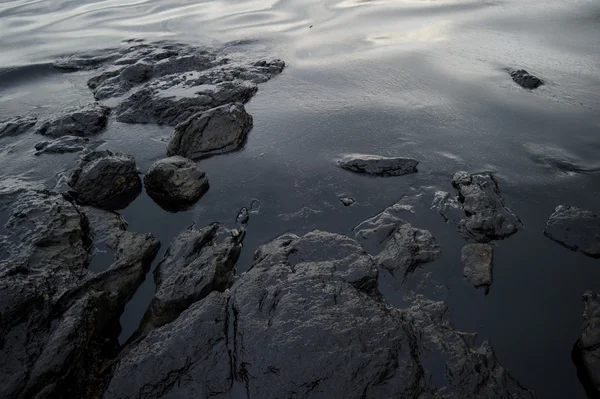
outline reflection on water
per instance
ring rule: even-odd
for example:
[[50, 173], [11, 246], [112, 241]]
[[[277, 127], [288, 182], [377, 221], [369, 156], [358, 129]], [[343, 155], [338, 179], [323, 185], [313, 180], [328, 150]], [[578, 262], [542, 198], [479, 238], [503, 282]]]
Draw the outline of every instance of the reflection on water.
[[[355, 225], [412, 192], [453, 191], [449, 180], [456, 170], [495, 171], [506, 203], [522, 220], [526, 228], [495, 248], [494, 283], [486, 297], [463, 281], [460, 259], [461, 237], [422, 201], [408, 219], [413, 225], [431, 230], [442, 247], [442, 257], [426, 269], [450, 306], [455, 325], [491, 341], [501, 362], [526, 386], [543, 398], [584, 398], [570, 352], [581, 328], [581, 294], [587, 290], [600, 291], [600, 263], [557, 245], [542, 235], [544, 223], [557, 204], [568, 204], [600, 212], [596, 192], [600, 184], [597, 155], [600, 148], [600, 53], [598, 49], [600, 5], [591, 1], [476, 0], [235, 0], [229, 1], [87, 0], [12, 0], [0, 4], [0, 118], [29, 113], [44, 116], [93, 99], [85, 84], [90, 74], [59, 75], [46, 64], [60, 54], [119, 45], [121, 40], [137, 37], [149, 40], [160, 38], [220, 45], [227, 42], [227, 52], [284, 59], [289, 66], [281, 76], [261, 86], [258, 95], [246, 106], [255, 123], [244, 151], [199, 161], [212, 186], [194, 209], [174, 215], [163, 211], [144, 194], [122, 212], [132, 231], [151, 231], [161, 240], [163, 251], [175, 235], [193, 223], [201, 226], [216, 220], [234, 228], [237, 212], [257, 198], [261, 209], [251, 215], [238, 272], [248, 269], [255, 247], [288, 230], [300, 234], [315, 228], [348, 234]], [[70, 168], [76, 155], [33, 156], [37, 137], [27, 135], [0, 141], [1, 175], [20, 176], [54, 187], [56, 175]], [[133, 153], [142, 172], [163, 155], [170, 128], [147, 125], [128, 125], [112, 121], [99, 139], [106, 141], [102, 148]], [[350, 174], [337, 168], [333, 160], [341, 154], [354, 152], [415, 157], [420, 161], [418, 174], [398, 178], [376, 179]], [[134, 330], [153, 293], [151, 273], [137, 295], [127, 306], [122, 321], [125, 336]], [[524, 68], [545, 80], [546, 85], [530, 92], [515, 85], [505, 70], [512, 67]], [[408, 287], [386, 278], [380, 283], [398, 304]], [[345, 208], [338, 197], [349, 196], [357, 202]]]

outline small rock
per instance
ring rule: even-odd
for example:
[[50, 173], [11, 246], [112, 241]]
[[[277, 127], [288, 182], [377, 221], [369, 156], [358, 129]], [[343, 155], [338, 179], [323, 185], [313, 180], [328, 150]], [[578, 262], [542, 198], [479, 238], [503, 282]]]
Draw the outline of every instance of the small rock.
[[533, 75], [529, 74], [526, 70], [512, 70], [510, 74], [514, 82], [527, 89], [534, 89], [544, 84], [542, 80]]
[[77, 136], [81, 137], [93, 135], [98, 133], [105, 129], [111, 111], [108, 107], [95, 103], [81, 107], [69, 109], [57, 116], [47, 120], [37, 129], [36, 133], [46, 136], [54, 138], [65, 136]]
[[178, 156], [168, 158], [157, 161], [153, 164], [148, 172], [144, 177], [144, 183], [148, 195], [152, 198], [162, 207], [168, 210], [176, 211], [185, 209], [197, 202], [207, 191], [209, 187], [208, 179], [203, 171], [192, 160]]
[[544, 234], [553, 240], [574, 251], [579, 251], [588, 256], [595, 258], [600, 258], [600, 215], [590, 211], [571, 206], [559, 205], [546, 223]]
[[577, 343], [577, 349], [580, 351], [582, 363], [591, 383], [597, 394], [600, 394], [600, 303], [598, 299], [598, 295], [594, 292], [587, 292], [582, 298], [585, 304], [585, 308], [583, 316], [584, 321], [580, 337]]
[[349, 206], [355, 203], [355, 200], [351, 198], [347, 197], [341, 197], [340, 200], [344, 206]]
[[20, 116], [7, 119], [0, 121], [0, 138], [15, 136], [20, 135], [26, 132], [30, 129], [36, 124], [37, 120], [36, 116], [31, 115], [29, 116]]
[[444, 191], [435, 191], [434, 196], [430, 209], [436, 211], [444, 218], [447, 223], [451, 223], [458, 224], [464, 214], [462, 207], [457, 198], [449, 193]]
[[73, 136], [63, 136], [51, 141], [45, 141], [39, 142], [35, 144], [35, 148], [37, 151], [34, 155], [39, 155], [45, 153], [55, 153], [59, 154], [66, 153], [78, 152], [83, 150], [89, 142], [89, 139], [83, 137]]
[[236, 222], [239, 224], [244, 226], [247, 225], [250, 217], [250, 213], [246, 207], [243, 207], [239, 212], [236, 218]]
[[246, 139], [247, 134], [252, 126], [252, 118], [245, 110], [242, 103], [221, 106], [195, 115], [176, 127], [167, 145], [167, 152], [168, 156], [179, 155], [189, 158], [206, 156], [218, 153], [223, 153], [236, 150], [242, 146]]
[[393, 158], [374, 155], [351, 154], [346, 156], [338, 162], [338, 166], [344, 169], [354, 172], [377, 176], [399, 176], [417, 172], [416, 167], [419, 162], [411, 158], [393, 157]]
[[125, 155], [104, 150], [85, 153], [81, 156], [69, 179], [69, 185], [73, 190], [74, 197], [81, 205], [91, 205], [106, 209], [122, 209], [135, 199], [141, 191], [141, 181], [133, 156]]
[[467, 244], [462, 249], [461, 254], [461, 258], [464, 265], [464, 275], [470, 283], [476, 287], [476, 288], [483, 287], [488, 291], [492, 283], [493, 251], [493, 247], [488, 244]]

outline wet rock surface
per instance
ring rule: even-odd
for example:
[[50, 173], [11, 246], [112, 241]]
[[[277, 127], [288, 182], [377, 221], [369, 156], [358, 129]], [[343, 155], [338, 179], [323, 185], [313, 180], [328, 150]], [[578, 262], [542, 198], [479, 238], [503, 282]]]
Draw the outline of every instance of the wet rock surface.
[[551, 239], [572, 250], [577, 251], [594, 258], [600, 258], [600, 215], [590, 211], [571, 206], [559, 205], [554, 212], [549, 218], [544, 229], [544, 234]]
[[94, 135], [105, 129], [111, 111], [109, 107], [104, 106], [97, 103], [93, 103], [85, 106], [69, 109], [60, 114], [45, 121], [37, 128], [36, 133], [42, 135], [54, 138], [65, 136], [75, 136], [82, 137]]
[[51, 141], [44, 141], [35, 143], [36, 155], [40, 155], [45, 153], [56, 154], [70, 153], [82, 151], [89, 144], [89, 139], [87, 138], [75, 136], [63, 136]]
[[167, 146], [167, 152], [168, 156], [178, 155], [190, 158], [197, 158], [218, 153], [224, 153], [238, 149], [243, 145], [252, 126], [252, 118], [245, 110], [243, 104], [237, 103], [218, 107], [193, 115], [187, 120], [176, 126]]
[[530, 74], [525, 70], [510, 70], [510, 75], [514, 82], [525, 88], [530, 90], [535, 89], [544, 84], [542, 80], [535, 76]]
[[516, 233], [522, 224], [518, 217], [506, 207], [500, 193], [498, 185], [493, 175], [489, 173], [470, 174], [466, 172], [457, 172], [452, 179], [452, 184], [458, 191], [458, 199], [463, 209], [465, 216], [459, 223], [459, 228], [465, 236], [478, 242], [487, 242], [506, 238]]
[[91, 205], [107, 209], [121, 209], [129, 204], [141, 191], [141, 181], [133, 156], [116, 153], [106, 150], [83, 153], [72, 172], [68, 183], [77, 202], [83, 205]]
[[477, 288], [481, 287], [484, 288], [486, 293], [488, 292], [493, 280], [492, 272], [493, 262], [493, 247], [488, 244], [467, 244], [462, 248], [461, 257], [464, 267], [464, 275], [469, 282], [470, 283]]
[[600, 395], [600, 304], [598, 296], [595, 292], [588, 292], [583, 295], [583, 301], [585, 305], [581, 335], [576, 345], [576, 350], [578, 350], [589, 385], [592, 392], [587, 393], [595, 396]]
[[21, 116], [0, 120], [0, 138], [16, 136], [25, 133], [29, 130], [34, 127], [37, 122], [37, 117], [32, 115], [28, 116]]
[[[0, 264], [0, 329], [2, 337], [0, 373], [3, 383], [0, 389], [0, 396], [16, 398], [47, 397], [85, 397], [91, 376], [97, 374], [103, 360], [100, 354], [107, 347], [115, 344], [115, 330], [122, 307], [141, 282], [158, 248], [158, 242], [149, 234], [130, 233], [104, 222], [98, 225], [97, 220], [110, 220], [105, 211], [92, 210], [101, 213], [97, 218], [85, 216], [89, 213], [80, 209], [61, 195], [47, 191], [24, 189], [2, 198], [3, 202], [10, 204], [11, 214], [6, 226], [7, 234], [0, 236], [1, 259]], [[103, 273], [94, 274], [87, 269], [98, 236], [112, 237], [111, 242], [117, 249], [115, 259]]]
[[191, 160], [178, 156], [172, 157], [160, 160], [154, 163], [144, 177], [144, 185], [149, 196], [155, 200], [162, 207], [168, 210], [175, 211], [189, 208], [195, 203], [205, 194], [209, 187], [208, 179], [203, 171]]
[[338, 162], [338, 166], [342, 168], [353, 172], [377, 176], [400, 176], [417, 172], [416, 167], [419, 162], [413, 158], [393, 157], [385, 157], [376, 155], [360, 154], [350, 154], [345, 156]]
[[[253, 265], [228, 291], [211, 293], [185, 310], [172, 322], [156, 329], [135, 343], [118, 360], [104, 394], [105, 398], [167, 397], [233, 397], [234, 381], [242, 385], [248, 398], [318, 397], [378, 398], [383, 397], [446, 397], [450, 398], [507, 397], [532, 398], [532, 393], [521, 387], [497, 361], [488, 343], [474, 346], [474, 336], [457, 331], [449, 323], [445, 304], [417, 297], [407, 309], [397, 309], [385, 304], [377, 290], [378, 273], [374, 261], [355, 240], [337, 234], [315, 231], [300, 237], [288, 233], [261, 247], [256, 253]], [[441, 378], [425, 367], [428, 357], [444, 358], [445, 367]]]
[[355, 202], [356, 201], [352, 198], [348, 197], [343, 197], [339, 198], [340, 202], [345, 206], [349, 206], [354, 204]]

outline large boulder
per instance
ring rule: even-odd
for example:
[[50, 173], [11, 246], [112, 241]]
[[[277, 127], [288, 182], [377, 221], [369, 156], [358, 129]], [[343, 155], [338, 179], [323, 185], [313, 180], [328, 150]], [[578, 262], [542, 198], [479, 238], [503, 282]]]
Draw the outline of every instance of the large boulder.
[[377, 176], [400, 176], [417, 172], [416, 166], [420, 162], [412, 158], [396, 157], [387, 157], [375, 155], [355, 154], [348, 154], [338, 161], [338, 166], [342, 168], [353, 172]]
[[[95, 209], [80, 209], [60, 195], [52, 192], [26, 189], [1, 198], [11, 211], [6, 227], [6, 234], [0, 236], [0, 334], [3, 338], [0, 347], [0, 376], [3, 382], [0, 386], [0, 396], [14, 398], [53, 397], [86, 397], [90, 383], [102, 367], [104, 349], [114, 350], [117, 344], [115, 332], [122, 309], [142, 281], [158, 248], [158, 242], [150, 234], [140, 234], [124, 231], [123, 226], [100, 221], [112, 220], [111, 213]], [[91, 272], [88, 268], [101, 237], [110, 237], [106, 244], [115, 248], [115, 256], [100, 273]]]
[[[533, 398], [533, 394], [520, 386], [498, 362], [489, 344], [474, 345], [474, 335], [458, 331], [448, 322], [447, 306], [418, 296], [406, 309], [395, 309], [383, 301], [377, 289], [378, 275], [375, 263], [354, 239], [336, 234], [315, 231], [302, 236], [286, 234], [261, 247], [256, 253], [252, 267], [226, 292], [213, 292], [184, 311], [172, 322], [149, 332], [144, 338], [132, 343], [114, 365], [103, 398], [200, 397], [234, 398], [241, 394], [249, 398], [342, 398], [422, 397], [467, 398], [498, 397]], [[429, 367], [432, 358], [442, 362], [444, 367]]]
[[15, 136], [20, 135], [26, 132], [33, 127], [34, 127], [37, 122], [37, 117], [33, 115], [27, 116], [19, 116], [6, 119], [0, 120], [0, 138]]
[[111, 109], [107, 107], [96, 103], [91, 104], [75, 108], [71, 108], [56, 116], [50, 118], [45, 121], [37, 128], [36, 133], [46, 136], [54, 138], [65, 136], [74, 136], [83, 137], [93, 135], [98, 133], [105, 129]]
[[106, 150], [101, 151], [93, 151], [82, 154], [77, 164], [71, 173], [69, 181], [69, 185], [77, 202], [83, 205], [91, 205], [106, 209], [122, 209], [135, 199], [141, 191], [141, 181], [133, 156], [116, 153]]
[[554, 212], [549, 218], [544, 229], [544, 234], [551, 239], [572, 250], [577, 251], [594, 258], [600, 258], [600, 215], [590, 211], [571, 206], [559, 205]]
[[155, 162], [151, 167], [143, 179], [146, 190], [149, 196], [153, 198], [160, 206], [166, 209], [175, 211], [187, 208], [195, 203], [205, 194], [209, 187], [208, 179], [203, 171], [192, 160], [178, 156], [174, 156]]
[[167, 146], [167, 152], [168, 156], [178, 155], [190, 158], [194, 158], [232, 151], [238, 149], [243, 145], [252, 126], [252, 118], [245, 110], [243, 104], [238, 103], [220, 106], [192, 116], [187, 120], [176, 126]]

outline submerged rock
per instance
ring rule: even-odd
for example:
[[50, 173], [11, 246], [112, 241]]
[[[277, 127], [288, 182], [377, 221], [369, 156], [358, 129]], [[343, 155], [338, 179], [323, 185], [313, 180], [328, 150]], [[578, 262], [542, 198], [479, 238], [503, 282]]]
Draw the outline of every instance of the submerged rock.
[[534, 89], [544, 84], [542, 80], [533, 75], [529, 74], [526, 70], [511, 70], [510, 74], [514, 82], [527, 89]]
[[582, 363], [592, 389], [596, 395], [600, 394], [600, 303], [598, 299], [598, 295], [594, 292], [587, 292], [582, 298], [585, 304], [585, 308], [583, 316], [584, 321], [580, 337], [576, 344], [576, 348], [580, 353]]
[[116, 153], [107, 150], [83, 153], [71, 174], [68, 184], [72, 188], [75, 199], [82, 205], [92, 205], [107, 209], [122, 209], [135, 199], [141, 191], [141, 181], [133, 156]]
[[435, 191], [434, 196], [430, 209], [435, 211], [439, 213], [445, 220], [448, 223], [458, 224], [464, 215], [462, 207], [457, 197], [452, 195], [445, 191]]
[[39, 155], [45, 153], [57, 153], [55, 154], [69, 153], [81, 151], [86, 148], [87, 144], [89, 143], [89, 139], [83, 137], [73, 136], [63, 136], [51, 141], [45, 141], [39, 142], [35, 144], [35, 148], [37, 151], [34, 155]]
[[234, 269], [241, 250], [241, 242], [234, 238], [227, 229], [220, 228], [218, 224], [213, 224], [202, 229], [189, 228], [174, 239], [167, 251], [164, 258], [159, 264], [154, 272], [154, 280], [157, 286], [156, 291], [149, 308], [144, 317], [142, 331], [147, 331], [152, 328], [159, 327], [172, 321], [192, 304], [204, 298], [214, 291], [223, 291], [230, 286], [233, 281]]
[[468, 244], [462, 247], [461, 258], [464, 265], [464, 275], [469, 282], [477, 288], [484, 287], [487, 293], [492, 283], [493, 251], [493, 247], [488, 244]]
[[506, 238], [517, 232], [521, 225], [520, 219], [506, 207], [502, 198], [496, 181], [491, 173], [470, 174], [466, 172], [457, 172], [452, 179], [452, 185], [459, 191], [459, 200], [466, 216], [459, 222], [459, 229], [468, 237], [480, 242], [487, 242]]
[[[533, 398], [533, 394], [520, 386], [498, 362], [489, 344], [474, 345], [474, 335], [455, 330], [449, 322], [446, 305], [419, 297], [406, 309], [397, 309], [385, 303], [377, 290], [377, 270], [371, 257], [352, 238], [314, 230], [302, 237], [287, 233], [258, 249], [252, 266], [230, 289], [222, 293], [214, 292], [192, 305], [171, 323], [154, 330], [131, 346], [117, 362], [103, 398], [172, 397], [234, 397], [234, 383], [241, 384], [248, 398], [327, 397], [362, 398], [402, 397], [434, 397], [457, 398], [502, 397]], [[438, 359], [444, 365], [428, 368], [429, 358]]]
[[252, 118], [245, 110], [243, 104], [239, 103], [217, 107], [190, 117], [187, 121], [177, 125], [167, 145], [167, 152], [168, 156], [179, 155], [190, 158], [194, 158], [232, 151], [241, 148], [252, 126]]
[[21, 116], [0, 120], [0, 138], [15, 136], [20, 135], [26, 132], [33, 127], [34, 127], [37, 122], [37, 117], [32, 115], [27, 116]]
[[553, 240], [570, 249], [575, 251], [579, 251], [588, 256], [595, 258], [600, 258], [600, 215], [590, 211], [571, 206], [559, 205], [547, 221], [544, 231], [545, 235]]
[[[117, 345], [115, 332], [123, 306], [141, 283], [158, 248], [158, 243], [152, 236], [128, 232], [108, 224], [98, 224], [96, 220], [107, 220], [105, 214], [96, 219], [88, 216], [61, 195], [47, 191], [25, 190], [12, 197], [11, 214], [6, 226], [7, 235], [0, 235], [0, 300], [2, 316], [0, 320], [0, 334], [3, 338], [0, 353], [2, 360], [0, 364], [0, 396], [15, 398], [50, 397], [85, 397], [93, 377], [98, 374], [103, 360], [102, 353], [107, 347], [113, 348]], [[96, 237], [109, 235], [114, 238], [111, 242], [117, 250], [115, 258], [104, 272], [95, 274], [88, 270], [91, 249], [97, 245]]]
[[81, 107], [68, 109], [62, 113], [43, 122], [40, 127], [36, 130], [36, 133], [46, 136], [54, 138], [65, 136], [74, 136], [83, 137], [93, 135], [98, 133], [105, 129], [111, 109], [98, 103], [94, 103]]
[[345, 197], [341, 197], [340, 200], [344, 206], [349, 206], [355, 203], [355, 200], [353, 198]]
[[203, 171], [191, 160], [179, 156], [176, 156], [156, 161], [144, 177], [144, 184], [148, 195], [152, 198], [162, 207], [166, 209], [175, 211], [185, 209], [197, 202], [207, 191], [209, 187], [208, 179]]
[[358, 173], [380, 176], [399, 176], [417, 172], [416, 167], [420, 161], [411, 158], [393, 157], [393, 158], [374, 155], [351, 154], [346, 156], [338, 162], [338, 166], [344, 169]]

